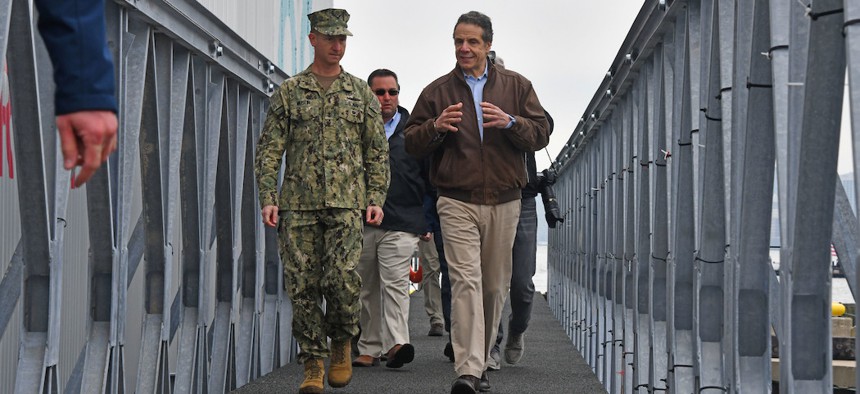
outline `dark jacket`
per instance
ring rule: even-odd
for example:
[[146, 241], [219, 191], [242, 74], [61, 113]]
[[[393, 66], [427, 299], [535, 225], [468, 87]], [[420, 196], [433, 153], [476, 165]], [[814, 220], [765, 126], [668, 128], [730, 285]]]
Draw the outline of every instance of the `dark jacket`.
[[[535, 153], [530, 151], [527, 155], [526, 161], [528, 180], [526, 187], [523, 188], [522, 193], [522, 198], [535, 198], [540, 191], [539, 182], [536, 164]], [[549, 133], [553, 133], [554, 123], [553, 119], [548, 112], [544, 111], [549, 125]]]
[[58, 115], [85, 110], [106, 110], [117, 111], [115, 92], [114, 67], [111, 53], [107, 45], [105, 30], [105, 11], [104, 0], [36, 0], [35, 4], [39, 12], [38, 28], [49, 52], [54, 68], [54, 79], [56, 83], [55, 110]]
[[[483, 93], [483, 100], [494, 104], [517, 120], [511, 129], [485, 128], [482, 142], [479, 132], [475, 107], [470, 89], [459, 67], [428, 85], [419, 96], [406, 130], [406, 150], [417, 157], [430, 156], [430, 180], [438, 190], [439, 195], [475, 204], [493, 205], [520, 199], [522, 190], [527, 182], [525, 156], [527, 152], [533, 152], [546, 146], [549, 140], [549, 127], [542, 107], [529, 80], [515, 72], [497, 68], [489, 63], [487, 80]], [[463, 117], [456, 132], [439, 133], [434, 129], [433, 122], [447, 106], [463, 102]]]
[[522, 198], [533, 198], [537, 196], [539, 192], [539, 184], [537, 175], [536, 164], [536, 160], [534, 155], [534, 151], [527, 154], [526, 161], [527, 172], [528, 176], [528, 181], [526, 185], [522, 190], [521, 195]]
[[398, 107], [401, 118], [392, 136], [388, 139], [389, 147], [389, 160], [391, 179], [383, 208], [384, 215], [380, 228], [387, 230], [407, 232], [420, 235], [425, 233], [427, 227], [424, 214], [424, 198], [427, 188], [427, 175], [426, 162], [417, 159], [406, 152], [405, 147], [404, 129], [410, 116], [408, 111], [402, 107]]

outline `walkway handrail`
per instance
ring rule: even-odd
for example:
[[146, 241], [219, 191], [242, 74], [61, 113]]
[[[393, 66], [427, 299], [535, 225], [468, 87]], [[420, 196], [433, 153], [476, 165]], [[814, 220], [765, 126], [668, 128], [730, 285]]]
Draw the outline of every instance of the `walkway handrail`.
[[[852, 289], [857, 285], [856, 257], [860, 226], [836, 174], [846, 66], [849, 74], [854, 152], [858, 152], [860, 65], [860, 2], [835, 0], [789, 1], [765, 0], [648, 0], [644, 4], [614, 62], [571, 137], [552, 165], [560, 172], [556, 192], [566, 222], [550, 234], [548, 297], [557, 317], [609, 392], [769, 392], [777, 379], [781, 393], [831, 393], [835, 385], [857, 387], [857, 382], [834, 381], [830, 315], [831, 281], [830, 246], [833, 242]], [[777, 229], [781, 240], [779, 277], [772, 268], [769, 256], [775, 193], [778, 197]], [[779, 379], [771, 375], [772, 327], [779, 345]], [[855, 174], [860, 173], [860, 161], [855, 160]]]
[[275, 231], [262, 227], [254, 177], [251, 172], [254, 148], [268, 105], [268, 95], [288, 76], [194, 0], [120, 0], [107, 3], [108, 42], [114, 54], [119, 107], [119, 149], [83, 188], [70, 190], [70, 173], [62, 169], [53, 117], [51, 66], [35, 30], [32, 0], [0, 0], [0, 25], [10, 33], [0, 36], [0, 53], [5, 54], [9, 88], [1, 94], [0, 138], [7, 145], [0, 162], [15, 164], [0, 172], [0, 218], [4, 218], [0, 251], [0, 372], [0, 392], [32, 393], [79, 392], [221, 392], [242, 385], [292, 360], [296, 353], [291, 330], [291, 304], [284, 294]]

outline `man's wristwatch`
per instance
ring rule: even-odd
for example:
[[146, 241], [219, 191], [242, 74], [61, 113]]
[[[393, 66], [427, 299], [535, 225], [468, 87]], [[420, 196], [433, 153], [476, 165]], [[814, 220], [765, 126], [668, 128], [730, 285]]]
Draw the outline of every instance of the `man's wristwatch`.
[[435, 131], [440, 134], [443, 134], [447, 132], [447, 130], [443, 128], [437, 126], [437, 123], [438, 117], [433, 120], [433, 126]]

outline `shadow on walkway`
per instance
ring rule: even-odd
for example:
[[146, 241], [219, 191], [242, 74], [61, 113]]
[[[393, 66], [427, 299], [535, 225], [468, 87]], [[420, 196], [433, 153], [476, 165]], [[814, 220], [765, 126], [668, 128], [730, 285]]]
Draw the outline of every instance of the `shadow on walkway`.
[[[576, 351], [557, 320], [553, 317], [544, 296], [536, 294], [531, 323], [525, 337], [525, 349], [523, 357], [516, 366], [503, 363], [501, 371], [490, 371], [489, 378], [493, 393], [546, 393], [589, 394], [606, 392], [590, 368]], [[354, 368], [353, 380], [347, 387], [338, 389], [331, 388], [326, 384], [326, 393], [341, 394], [364, 393], [403, 393], [412, 394], [435, 393], [449, 393], [451, 383], [456, 377], [452, 364], [442, 353], [448, 337], [428, 337], [429, 320], [423, 308], [423, 294], [417, 291], [412, 297], [410, 312], [410, 338], [416, 350], [415, 360], [400, 369], [388, 369], [384, 365], [368, 368]], [[302, 366], [293, 362], [233, 392], [238, 393], [298, 393], [298, 387], [303, 377]], [[509, 315], [509, 306], [506, 304], [504, 318]]]

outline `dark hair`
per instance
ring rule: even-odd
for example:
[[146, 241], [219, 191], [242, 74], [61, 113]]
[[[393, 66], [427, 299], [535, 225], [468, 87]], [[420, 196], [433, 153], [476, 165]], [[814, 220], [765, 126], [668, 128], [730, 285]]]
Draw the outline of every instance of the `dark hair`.
[[459, 24], [463, 23], [475, 25], [483, 29], [482, 39], [488, 43], [492, 43], [493, 39], [493, 32], [491, 18], [484, 14], [476, 11], [471, 11], [461, 15], [455, 25], [455, 29]]
[[397, 85], [398, 89], [400, 89], [399, 81], [397, 75], [392, 71], [384, 68], [380, 68], [372, 72], [368, 77], [367, 82], [369, 86], [372, 86], [372, 82], [374, 78], [379, 77], [393, 77]]

